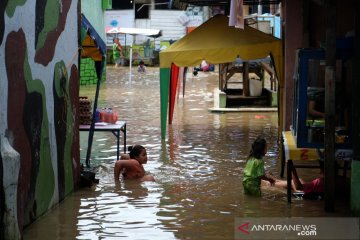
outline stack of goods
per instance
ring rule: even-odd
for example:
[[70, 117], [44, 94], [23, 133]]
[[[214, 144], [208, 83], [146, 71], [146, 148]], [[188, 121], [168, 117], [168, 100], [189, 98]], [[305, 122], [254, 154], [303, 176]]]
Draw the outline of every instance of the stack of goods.
[[90, 100], [86, 97], [79, 97], [79, 117], [80, 125], [89, 125], [91, 124], [92, 114], [91, 108], [91, 104]]

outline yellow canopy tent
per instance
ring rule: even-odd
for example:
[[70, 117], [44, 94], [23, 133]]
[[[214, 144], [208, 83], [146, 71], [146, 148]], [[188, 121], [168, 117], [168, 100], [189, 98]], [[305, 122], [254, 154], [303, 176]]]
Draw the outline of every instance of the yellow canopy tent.
[[[239, 54], [241, 59], [245, 61], [264, 58], [270, 55], [274, 62], [279, 83], [279, 96], [282, 100], [283, 77], [282, 79], [283, 67], [282, 44], [281, 40], [250, 27], [246, 26], [242, 29], [228, 26], [229, 18], [223, 15], [217, 15], [207, 21], [160, 53], [160, 89], [161, 111], [161, 132], [162, 138], [165, 138], [166, 132], [166, 124], [169, 93], [170, 71], [172, 63], [180, 67], [199, 65], [204, 58], [208, 63], [216, 64], [233, 62]], [[282, 104], [280, 100], [279, 114], [280, 126], [282, 126]]]

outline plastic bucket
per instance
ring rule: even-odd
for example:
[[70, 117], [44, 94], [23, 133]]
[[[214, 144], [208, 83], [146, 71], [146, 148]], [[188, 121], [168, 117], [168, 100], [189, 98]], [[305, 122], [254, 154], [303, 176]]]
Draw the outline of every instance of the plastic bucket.
[[250, 96], [261, 96], [262, 92], [262, 82], [259, 80], [253, 79], [251, 79], [249, 80]]

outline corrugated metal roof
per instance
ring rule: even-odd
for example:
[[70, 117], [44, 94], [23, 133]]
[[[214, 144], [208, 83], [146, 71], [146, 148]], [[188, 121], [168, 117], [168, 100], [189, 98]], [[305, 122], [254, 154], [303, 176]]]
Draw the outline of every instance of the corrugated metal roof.
[[[194, 5], [205, 6], [218, 6], [225, 5], [229, 4], [230, 0], [178, 0], [175, 2], [180, 2]], [[278, 4], [282, 1], [280, 0], [243, 0], [243, 5], [257, 5], [274, 4]]]

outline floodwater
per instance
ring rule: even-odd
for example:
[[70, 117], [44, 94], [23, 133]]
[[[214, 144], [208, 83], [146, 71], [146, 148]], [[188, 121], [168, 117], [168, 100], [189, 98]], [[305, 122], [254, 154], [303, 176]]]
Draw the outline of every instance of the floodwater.
[[[160, 136], [159, 103], [159, 68], [148, 68], [148, 73], [144, 75], [139, 74], [133, 68], [132, 79], [130, 83], [128, 68], [107, 67], [108, 81], [101, 86], [99, 102], [99, 107], [111, 107], [118, 112], [119, 120], [127, 121], [127, 145], [140, 144], [146, 147], [148, 154], [148, 163], [144, 166], [146, 171], [150, 173], [156, 178], [156, 182], [125, 181], [116, 186], [113, 179], [113, 168], [116, 157], [116, 138], [110, 133], [96, 132], [94, 136], [91, 165], [96, 169], [96, 176], [100, 182], [91, 188], [84, 188], [70, 195], [60, 204], [25, 230], [24, 239], [92, 239], [233, 239], [235, 232], [234, 227], [236, 218], [247, 217], [316, 217], [349, 216], [348, 204], [336, 205], [335, 213], [325, 213], [324, 202], [298, 199], [294, 199], [291, 205], [287, 203], [285, 191], [265, 187], [261, 199], [243, 195], [242, 170], [252, 142], [260, 134], [265, 136], [268, 142], [268, 152], [265, 158], [266, 169], [278, 177], [280, 171], [279, 150], [277, 134], [277, 112], [242, 112], [214, 113], [207, 110], [213, 106], [213, 90], [218, 87], [218, 76], [214, 73], [201, 73], [196, 77], [189, 76], [186, 82], [185, 97], [182, 96], [182, 88], [175, 107], [173, 124], [167, 127], [167, 138], [163, 141]], [[80, 132], [81, 162], [85, 162], [87, 143], [87, 133]], [[95, 86], [81, 86], [80, 95], [92, 98], [95, 94]], [[306, 180], [313, 178], [318, 170], [300, 170], [298, 174]]]

